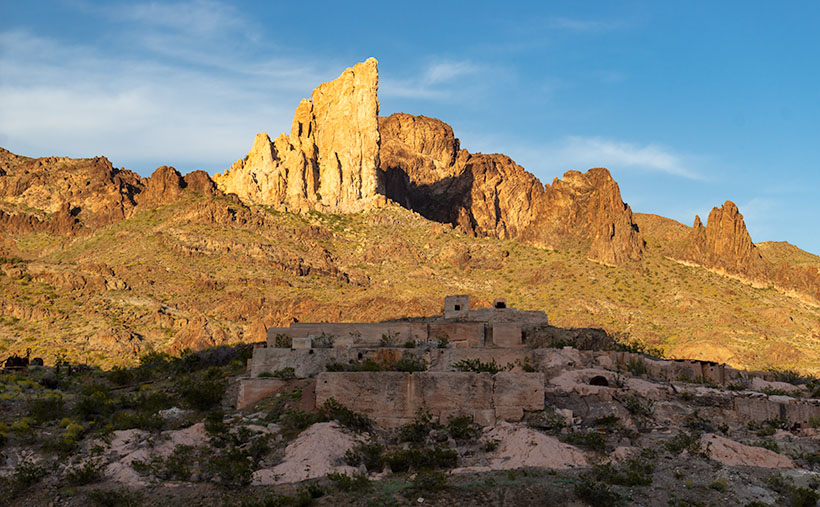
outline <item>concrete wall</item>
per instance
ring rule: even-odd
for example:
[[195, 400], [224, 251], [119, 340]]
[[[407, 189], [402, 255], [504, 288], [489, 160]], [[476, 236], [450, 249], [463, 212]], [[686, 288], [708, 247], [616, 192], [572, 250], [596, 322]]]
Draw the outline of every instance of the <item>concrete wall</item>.
[[272, 378], [248, 378], [240, 381], [237, 403], [237, 409], [241, 409], [258, 401], [268, 396], [270, 396], [282, 390], [288, 383], [284, 380]]
[[467, 317], [469, 310], [469, 295], [453, 295], [445, 297], [445, 318], [449, 319]]
[[524, 348], [525, 346], [523, 339], [522, 328], [520, 324], [503, 322], [497, 322], [492, 324], [492, 341], [495, 346], [501, 348]]
[[805, 425], [809, 424], [811, 419], [820, 420], [820, 402], [813, 400], [800, 400], [783, 396], [772, 396], [762, 397], [737, 397], [734, 401], [734, 408], [741, 419], [758, 422], [762, 422], [771, 419], [782, 421], [791, 424], [798, 424]]
[[437, 340], [442, 337], [446, 337], [452, 346], [481, 347], [485, 346], [486, 325], [482, 322], [431, 322], [429, 325], [429, 340]]
[[520, 420], [525, 410], [542, 410], [544, 406], [543, 375], [539, 373], [502, 373], [494, 377], [487, 373], [439, 372], [402, 373], [398, 372], [351, 372], [341, 373], [325, 372], [318, 375], [316, 387], [316, 405], [320, 406], [328, 399], [332, 397], [352, 410], [368, 415], [381, 425], [393, 427], [408, 423], [414, 418], [418, 410], [425, 410], [445, 421], [457, 415], [470, 415], [481, 425], [493, 425], [497, 419]]
[[267, 337], [268, 347], [274, 347], [276, 335], [280, 334], [294, 338], [302, 338], [313, 337], [324, 334], [332, 336], [334, 340], [334, 347], [355, 346], [378, 346], [383, 336], [388, 335], [395, 336], [396, 345], [400, 345], [409, 340], [427, 340], [427, 323], [415, 323], [397, 322], [395, 323], [293, 323], [289, 328], [272, 328], [268, 329]]

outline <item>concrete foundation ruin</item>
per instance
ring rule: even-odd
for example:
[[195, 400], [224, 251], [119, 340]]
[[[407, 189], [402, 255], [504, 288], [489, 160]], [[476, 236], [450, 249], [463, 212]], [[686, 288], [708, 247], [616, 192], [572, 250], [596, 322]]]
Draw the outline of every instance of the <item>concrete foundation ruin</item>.
[[[791, 424], [806, 424], [820, 419], [820, 400], [785, 397], [782, 389], [798, 387], [774, 381], [771, 373], [741, 371], [713, 362], [690, 360], [661, 360], [621, 350], [601, 329], [563, 329], [550, 326], [545, 312], [508, 309], [505, 299], [496, 299], [490, 308], [471, 309], [469, 295], [446, 296], [443, 315], [375, 323], [298, 323], [268, 330], [266, 345], [255, 349], [248, 366], [249, 376], [241, 381], [237, 403], [239, 409], [289, 388], [291, 381], [307, 382], [317, 408], [332, 398], [356, 412], [364, 413], [382, 426], [394, 427], [409, 423], [420, 410], [444, 420], [466, 414], [485, 427], [495, 425], [497, 421], [519, 421], [529, 412], [539, 412], [551, 406], [571, 417], [613, 413], [612, 400], [631, 390], [651, 398], [661, 412], [673, 393], [687, 392], [708, 398], [722, 411], [720, 416], [758, 422], [775, 419]], [[348, 371], [351, 365], [398, 365], [404, 363], [423, 366], [422, 371]], [[476, 372], [465, 366], [491, 366], [499, 373]]]

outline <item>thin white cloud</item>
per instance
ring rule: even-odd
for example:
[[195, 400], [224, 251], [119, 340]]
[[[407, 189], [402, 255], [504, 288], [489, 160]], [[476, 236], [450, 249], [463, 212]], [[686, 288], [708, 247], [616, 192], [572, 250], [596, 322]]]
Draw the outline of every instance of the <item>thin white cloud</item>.
[[632, 168], [660, 172], [691, 179], [702, 179], [702, 177], [687, 167], [682, 157], [669, 149], [656, 144], [642, 144], [626, 142], [597, 137], [587, 137], [569, 136], [557, 148], [554, 153], [554, 157], [566, 164], [584, 167], [607, 167]]
[[547, 20], [547, 27], [554, 29], [578, 32], [599, 32], [617, 29], [624, 27], [625, 23], [621, 21], [611, 20], [606, 21], [565, 17], [552, 17]]
[[551, 175], [560, 175], [569, 170], [585, 171], [594, 167], [605, 167], [609, 169], [656, 172], [694, 180], [705, 180], [692, 166], [696, 165], [696, 158], [682, 155], [669, 148], [654, 143], [642, 144], [598, 137], [569, 136], [556, 141], [537, 145], [509, 138], [499, 139], [478, 134], [462, 133], [462, 146], [471, 151], [479, 151], [487, 153], [502, 152], [510, 156], [524, 168], [542, 178], [551, 178]]
[[452, 100], [460, 97], [465, 98], [470, 94], [465, 91], [475, 89], [474, 79], [469, 81], [469, 77], [481, 71], [482, 67], [468, 61], [436, 61], [429, 64], [413, 77], [404, 79], [391, 77], [381, 79], [380, 95], [384, 97], [431, 100]]
[[179, 165], [213, 161], [209, 171], [221, 170], [247, 151], [256, 132], [266, 131], [273, 135], [289, 130], [292, 115], [301, 98], [308, 96], [316, 84], [337, 77], [329, 69], [343, 70], [344, 65], [318, 58], [308, 59], [291, 52], [272, 58], [256, 56], [264, 52], [244, 51], [223, 42], [226, 36], [232, 37], [247, 24], [225, 5], [206, 0], [167, 5], [151, 3], [122, 6], [107, 10], [103, 16], [129, 23], [125, 29], [112, 28], [114, 49], [71, 44], [22, 30], [0, 32], [0, 146], [28, 155], [109, 156], [115, 164], [150, 171], [153, 167], [132, 167], [149, 160]]

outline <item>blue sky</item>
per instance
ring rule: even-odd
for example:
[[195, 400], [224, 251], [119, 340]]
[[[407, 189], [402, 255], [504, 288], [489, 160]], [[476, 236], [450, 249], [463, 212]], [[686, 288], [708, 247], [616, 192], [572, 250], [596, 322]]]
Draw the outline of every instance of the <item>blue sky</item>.
[[0, 146], [25, 155], [107, 156], [116, 165], [147, 175], [162, 164], [217, 173], [247, 153], [256, 132], [288, 132], [294, 108], [320, 83], [337, 77], [345, 68], [372, 55], [379, 59], [381, 114], [403, 111], [437, 117], [451, 124], [466, 150], [506, 153], [547, 184], [570, 169], [609, 168], [634, 212], [658, 213], [691, 225], [696, 212], [705, 220], [712, 207], [731, 199], [738, 204], [754, 241], [785, 240], [820, 255], [820, 124], [820, 3], [815, 1], [779, 3], [765, 1], [625, 2], [406, 2], [399, 6], [386, 2], [223, 2], [212, 0], [169, 2], [97, 2], [86, 0], [23, 2], [0, 0]]

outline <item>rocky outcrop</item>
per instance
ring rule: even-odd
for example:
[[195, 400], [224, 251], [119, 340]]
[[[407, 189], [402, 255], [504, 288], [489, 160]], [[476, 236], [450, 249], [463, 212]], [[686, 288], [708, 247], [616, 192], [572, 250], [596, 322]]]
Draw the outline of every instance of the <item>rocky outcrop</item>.
[[752, 280], [765, 280], [767, 268], [759, 251], [752, 241], [747, 229], [742, 215], [735, 204], [727, 200], [720, 208], [714, 207], [710, 213], [705, 227], [697, 214], [693, 226], [683, 244], [683, 249], [672, 256], [713, 269]]
[[621, 199], [619, 188], [606, 169], [596, 168], [584, 173], [570, 171], [546, 187], [534, 176], [505, 155], [472, 154], [459, 148], [459, 143], [449, 126], [439, 120], [400, 113], [380, 120], [382, 150], [380, 156], [380, 166], [384, 175], [387, 197], [433, 220], [453, 224], [468, 233], [505, 239], [516, 239], [538, 246], [556, 248], [585, 248], [590, 258], [612, 264], [641, 259], [643, 252], [643, 241], [632, 219], [631, 209]]
[[205, 171], [195, 171], [183, 177], [174, 167], [163, 166], [157, 169], [150, 178], [143, 178], [132, 171], [114, 168], [109, 160], [104, 157], [77, 159], [62, 157], [29, 158], [17, 155], [0, 148], [0, 167], [3, 171], [0, 181], [0, 221], [3, 233], [16, 234], [31, 232], [47, 232], [64, 235], [72, 235], [86, 228], [91, 230], [129, 217], [140, 208], [153, 208], [174, 202], [182, 198], [186, 192], [195, 192], [206, 197], [213, 197], [219, 193], [214, 183]]
[[720, 268], [732, 273], [756, 276], [760, 274], [762, 269], [762, 257], [753, 243], [747, 229], [742, 215], [735, 204], [728, 200], [721, 208], [714, 207], [708, 217], [707, 226], [703, 226], [700, 217], [696, 215], [694, 224], [689, 237], [687, 255], [688, 259], [708, 267]]
[[290, 135], [282, 134], [273, 141], [266, 133], [258, 134], [247, 157], [236, 162], [224, 173], [213, 176], [217, 186], [224, 193], [234, 193], [247, 203], [267, 205], [277, 209], [301, 212], [313, 209], [329, 212], [344, 212], [357, 211], [383, 201], [383, 186], [379, 178], [378, 81], [377, 60], [371, 58], [346, 70], [335, 80], [321, 85], [313, 91], [312, 100], [304, 99], [296, 109]]

